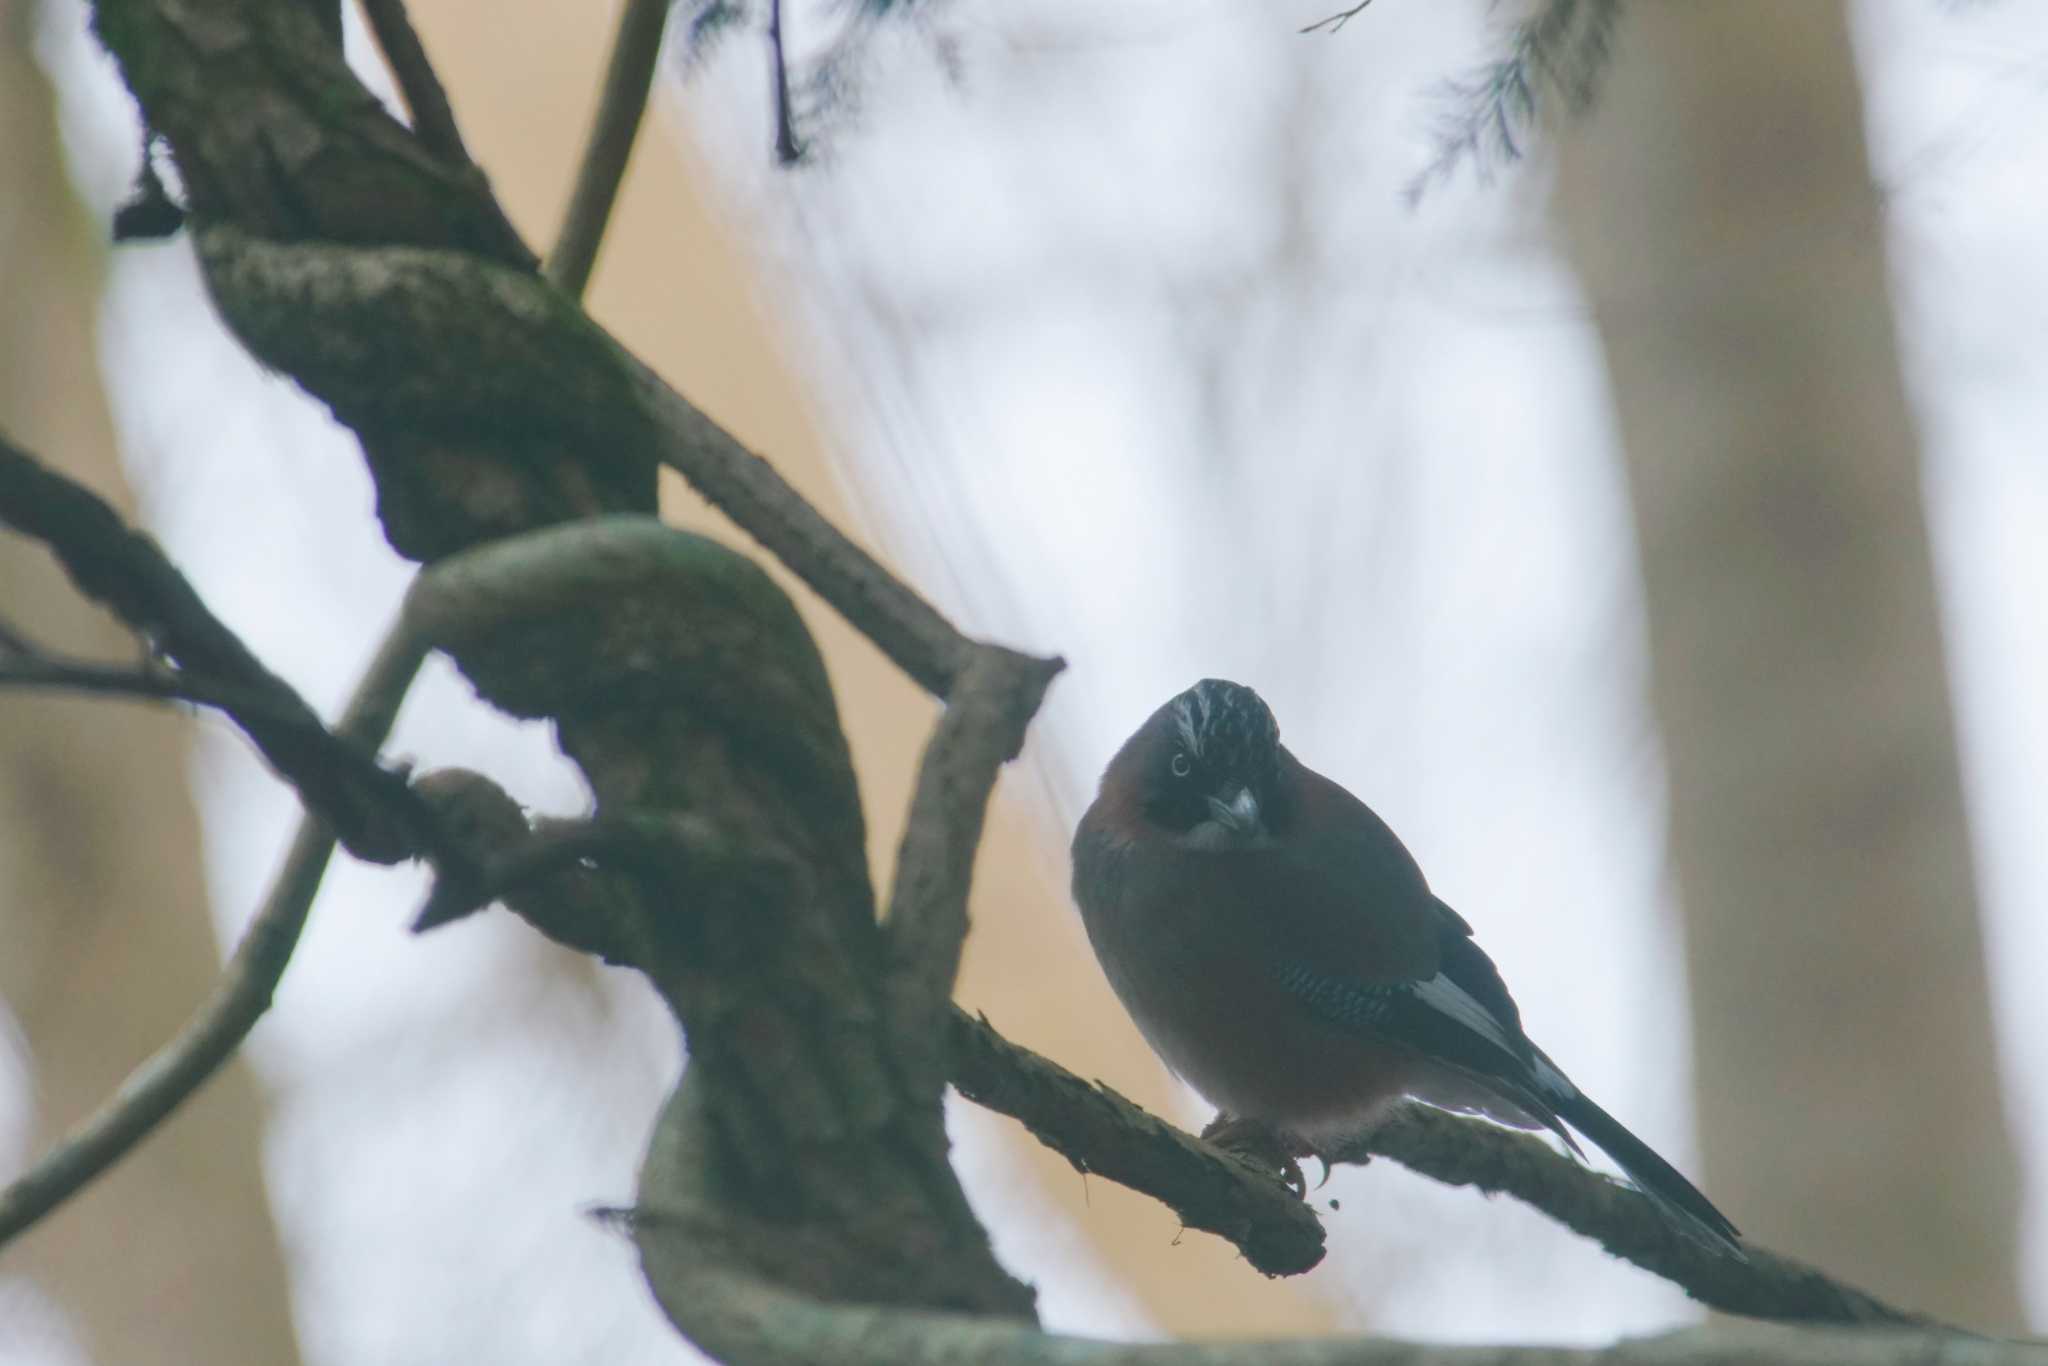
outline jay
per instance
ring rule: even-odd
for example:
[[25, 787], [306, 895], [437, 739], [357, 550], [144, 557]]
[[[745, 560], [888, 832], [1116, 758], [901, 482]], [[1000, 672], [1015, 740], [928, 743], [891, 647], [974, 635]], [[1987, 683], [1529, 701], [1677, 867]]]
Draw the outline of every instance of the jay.
[[1387, 825], [1349, 791], [1301, 763], [1282, 745], [1273, 712], [1248, 686], [1208, 678], [1158, 708], [1115, 754], [1073, 839], [1073, 892], [1093, 947], [1115, 991], [1157, 1054], [1223, 1114], [1211, 1133], [1273, 1134], [1294, 1153], [1316, 1153], [1358, 1136], [1404, 1097], [1526, 1129], [1548, 1128], [1578, 1155], [1571, 1128], [1603, 1149], [1679, 1232], [1725, 1254], [1742, 1257], [1736, 1229], [1687, 1179], [1579, 1090], [1524, 1033], [1516, 1004], [1464, 919], [1431, 892], [1415, 860]]

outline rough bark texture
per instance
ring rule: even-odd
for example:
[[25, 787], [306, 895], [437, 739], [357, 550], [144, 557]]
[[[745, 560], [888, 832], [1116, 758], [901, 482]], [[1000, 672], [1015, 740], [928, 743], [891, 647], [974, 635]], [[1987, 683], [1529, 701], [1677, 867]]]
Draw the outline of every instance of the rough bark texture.
[[[979, 655], [939, 617], [851, 549], [760, 462], [628, 356], [531, 270], [479, 180], [441, 174], [341, 69], [310, 15], [257, 0], [109, 1], [97, 8], [97, 27], [193, 190], [194, 226], [213, 299], [246, 346], [327, 402], [364, 436], [388, 536], [404, 552], [432, 559], [571, 517], [650, 502], [655, 461], [676, 464], [886, 644], [902, 666], [939, 690]], [[541, 636], [497, 618], [495, 637], [456, 641], [454, 655], [481, 692], [518, 712], [552, 714], [606, 814], [699, 816], [783, 876], [691, 887], [708, 904], [679, 908], [658, 953], [641, 961], [688, 1031], [693, 1085], [717, 1097], [718, 1133], [690, 1156], [713, 1175], [721, 1235], [806, 1293], [1029, 1316], [1031, 1295], [997, 1266], [947, 1163], [937, 1080], [907, 1074], [885, 1031], [883, 958], [848, 761], [821, 666], [785, 599], [741, 558], [705, 550], [666, 566], [667, 611], [618, 582], [584, 611], [537, 599]], [[673, 637], [676, 601], [697, 606], [696, 636]]]
[[1671, 852], [1683, 905], [1695, 1028], [1706, 1184], [1745, 1231], [1945, 1318], [1991, 1329], [2017, 1326], [2015, 1160], [2001, 1103], [1912, 415], [1903, 394], [1888, 297], [1881, 210], [1866, 164], [1859, 93], [1841, 4], [1720, 0], [1632, 5], [1603, 107], [1569, 142], [1558, 201], [1607, 346], [1646, 583], [1653, 686], [1670, 778]]
[[[450, 166], [431, 155], [354, 79], [313, 8], [276, 5], [157, 5], [144, 0], [115, 0], [95, 7], [95, 29], [116, 55], [150, 125], [171, 143], [196, 216], [270, 240], [451, 247], [514, 270], [531, 270], [536, 263], [473, 166]], [[379, 420], [383, 410], [374, 404], [345, 416], [357, 426], [374, 470], [387, 534], [402, 553], [429, 560], [485, 538], [575, 516], [653, 508], [652, 466], [623, 457], [598, 463], [566, 457], [552, 428], [529, 432], [510, 422], [485, 436], [472, 429]], [[379, 360], [375, 339], [365, 335], [361, 367], [375, 371]], [[386, 364], [383, 378], [400, 383], [405, 372]]]
[[[118, 704], [8, 693], [0, 698], [0, 994], [27, 1041], [33, 1089], [18, 1097], [36, 1116], [26, 1137], [31, 1153], [90, 1109], [182, 1022], [220, 967], [200, 864], [199, 824], [186, 780], [190, 722]], [[234, 1065], [120, 1169], [0, 1258], [0, 1275], [28, 1276], [65, 1310], [94, 1361], [297, 1359], [282, 1253], [263, 1191], [259, 1145], [264, 1106], [246, 1069]], [[0, 378], [0, 429], [62, 455], [68, 471], [105, 491], [124, 487], [94, 350], [105, 226], [87, 220], [66, 182], [51, 93], [30, 52], [36, 6], [0, 0]], [[80, 598], [39, 547], [0, 537], [0, 616], [46, 644], [121, 660], [129, 638]]]
[[[702, 832], [675, 865], [672, 893], [614, 939], [614, 954], [648, 974], [683, 1024], [690, 1045], [689, 1089], [706, 1099], [705, 1135], [675, 1157], [712, 1191], [695, 1213], [694, 1235], [770, 1277], [827, 1298], [1029, 1315], [1030, 1293], [1000, 1273], [946, 1163], [938, 1076], [923, 1075], [893, 1031], [884, 948], [869, 889], [854, 779], [821, 663], [790, 603], [752, 562], [712, 542], [634, 518], [515, 537], [441, 566], [433, 595], [442, 619], [427, 632], [452, 653], [486, 698], [516, 715], [555, 718], [564, 750], [590, 775], [599, 816], [674, 817]], [[707, 872], [707, 847], [733, 851]], [[462, 593], [471, 578], [490, 592]]]

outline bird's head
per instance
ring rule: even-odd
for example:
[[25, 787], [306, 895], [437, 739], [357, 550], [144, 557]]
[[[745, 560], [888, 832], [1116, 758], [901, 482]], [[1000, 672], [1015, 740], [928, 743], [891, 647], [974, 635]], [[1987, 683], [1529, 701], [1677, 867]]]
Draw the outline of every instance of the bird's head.
[[1241, 849], [1267, 844], [1286, 822], [1289, 798], [1277, 723], [1267, 704], [1248, 686], [1207, 678], [1167, 702], [1152, 715], [1113, 760], [1104, 785], [1116, 784], [1131, 795], [1145, 824], [1189, 848], [1207, 850]]

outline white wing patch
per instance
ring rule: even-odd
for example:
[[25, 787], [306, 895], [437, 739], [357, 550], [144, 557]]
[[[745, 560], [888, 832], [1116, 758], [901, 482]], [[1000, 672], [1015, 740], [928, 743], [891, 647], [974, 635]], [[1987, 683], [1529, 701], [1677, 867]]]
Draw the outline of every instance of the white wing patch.
[[[1417, 998], [1505, 1050], [1512, 1057], [1520, 1058], [1522, 1046], [1512, 1039], [1502, 1022], [1476, 999], [1440, 972], [1434, 977], [1411, 988]], [[1578, 1090], [1540, 1050], [1532, 1047], [1533, 1065], [1532, 1070], [1539, 1094], [1558, 1102], [1578, 1096]]]
[[1440, 972], [1429, 980], [1414, 984], [1410, 989], [1423, 1003], [1453, 1019], [1501, 1048], [1514, 1058], [1521, 1057], [1520, 1046], [1512, 1040], [1503, 1023], [1466, 991]]

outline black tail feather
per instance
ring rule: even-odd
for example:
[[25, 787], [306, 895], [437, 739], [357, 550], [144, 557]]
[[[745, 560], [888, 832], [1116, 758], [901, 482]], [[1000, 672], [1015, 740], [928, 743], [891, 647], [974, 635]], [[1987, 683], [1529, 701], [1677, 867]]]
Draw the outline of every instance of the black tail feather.
[[1739, 1231], [1693, 1184], [1619, 1122], [1574, 1087], [1572, 1095], [1548, 1097], [1557, 1114], [1610, 1156], [1633, 1183], [1681, 1230], [1712, 1248], [1742, 1258]]

